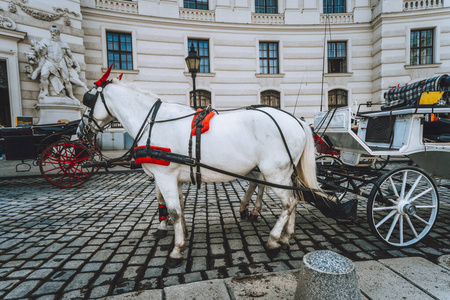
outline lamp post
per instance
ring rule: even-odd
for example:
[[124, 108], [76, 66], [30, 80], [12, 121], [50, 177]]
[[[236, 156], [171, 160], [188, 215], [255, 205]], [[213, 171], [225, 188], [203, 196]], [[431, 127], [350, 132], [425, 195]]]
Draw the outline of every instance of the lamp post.
[[185, 59], [188, 69], [191, 74], [193, 81], [193, 101], [194, 109], [197, 109], [196, 96], [196, 88], [195, 81], [196, 75], [198, 72], [200, 68], [200, 60], [201, 60], [196, 51], [193, 43], [192, 42], [190, 49], [189, 54]]

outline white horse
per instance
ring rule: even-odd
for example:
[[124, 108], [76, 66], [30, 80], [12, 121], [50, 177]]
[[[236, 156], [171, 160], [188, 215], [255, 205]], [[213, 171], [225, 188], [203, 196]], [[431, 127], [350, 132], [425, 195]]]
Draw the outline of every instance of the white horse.
[[[260, 108], [272, 116], [283, 133], [287, 145], [282, 142], [281, 134], [274, 121], [267, 114], [253, 110], [241, 110], [221, 113], [211, 118], [209, 131], [202, 134], [201, 147], [202, 163], [240, 175], [246, 175], [257, 166], [267, 182], [281, 185], [292, 186], [293, 165], [285, 146], [287, 146], [301, 182], [308, 188], [318, 189], [313, 138], [309, 126], [279, 110], [271, 108]], [[90, 127], [95, 134], [115, 118], [120, 122], [134, 140], [146, 119], [149, 111], [159, 97], [155, 94], [139, 91], [117, 80], [105, 86], [100, 80], [95, 83], [104, 87], [97, 90], [97, 101], [92, 105]], [[174, 224], [174, 247], [166, 263], [169, 267], [181, 264], [183, 256], [182, 252], [186, 245], [184, 214], [184, 206], [181, 194], [181, 183], [190, 181], [190, 166], [170, 162], [168, 166], [154, 164], [141, 164], [147, 175], [152, 175], [165, 200], [169, 214]], [[294, 235], [295, 223], [295, 209], [298, 202], [292, 189], [273, 188], [273, 192], [277, 195], [281, 202], [282, 211], [271, 232], [266, 246], [269, 251], [279, 251], [281, 244], [289, 244], [290, 238]], [[187, 155], [191, 127], [192, 117], [166, 122], [155, 123], [151, 133], [151, 145], [170, 148], [172, 153]], [[177, 118], [194, 113], [193, 109], [185, 105], [163, 102], [156, 117], [157, 121]], [[201, 175], [202, 182], [223, 182], [235, 179], [234, 177], [202, 168]], [[148, 125], [145, 134], [138, 142], [138, 146], [145, 145], [148, 135]], [[101, 101], [100, 94], [104, 94]]]

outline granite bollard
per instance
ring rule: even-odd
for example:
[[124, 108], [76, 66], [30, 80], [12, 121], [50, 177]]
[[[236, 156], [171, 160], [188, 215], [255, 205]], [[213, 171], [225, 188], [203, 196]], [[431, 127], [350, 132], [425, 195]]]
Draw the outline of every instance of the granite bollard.
[[350, 259], [346, 258], [341, 255], [329, 250], [321, 250], [306, 254], [303, 259], [303, 264], [298, 276], [298, 282], [295, 297], [298, 300], [361, 300], [361, 295], [355, 269], [354, 264]]

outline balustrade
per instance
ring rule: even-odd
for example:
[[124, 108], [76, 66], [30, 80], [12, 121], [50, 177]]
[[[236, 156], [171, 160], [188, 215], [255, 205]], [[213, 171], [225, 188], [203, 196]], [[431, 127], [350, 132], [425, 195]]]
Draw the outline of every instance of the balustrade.
[[121, 12], [132, 13], [138, 14], [138, 2], [136, 1], [128, 1], [108, 0], [95, 0], [95, 2], [96, 8], [109, 10]]

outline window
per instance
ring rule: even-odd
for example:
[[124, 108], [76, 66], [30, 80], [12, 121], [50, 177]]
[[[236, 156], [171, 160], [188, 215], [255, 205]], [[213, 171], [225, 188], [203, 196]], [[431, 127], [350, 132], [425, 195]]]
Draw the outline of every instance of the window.
[[433, 50], [433, 44], [434, 34], [433, 29], [426, 29], [422, 30], [415, 30], [411, 31], [411, 43], [410, 64], [413, 65], [430, 64], [434, 63]]
[[196, 9], [207, 10], [208, 10], [208, 0], [184, 0], [184, 8]]
[[341, 107], [347, 106], [348, 104], [348, 93], [346, 90], [340, 89], [333, 89], [335, 90], [330, 90], [328, 93], [328, 108], [329, 110]]
[[195, 50], [201, 59], [200, 64], [200, 68], [199, 72], [202, 73], [210, 73], [210, 69], [209, 50], [209, 41], [207, 40], [203, 40], [189, 39], [188, 42], [188, 52], [190, 49], [192, 44], [194, 46]]
[[260, 68], [260, 74], [279, 74], [279, 69], [278, 46], [278, 42], [260, 42], [259, 45]]
[[132, 70], [133, 68], [132, 42], [131, 33], [106, 32], [107, 42], [107, 50], [108, 66], [112, 64], [114, 69]]
[[[197, 108], [204, 108], [211, 104], [211, 93], [205, 90], [196, 90], [196, 100]], [[193, 107], [194, 107], [193, 100], [193, 91], [191, 91], [190, 94], [190, 106]]]
[[345, 73], [347, 72], [346, 53], [346, 42], [328, 42], [328, 73]]
[[258, 13], [274, 14], [278, 13], [277, 2], [277, 0], [255, 0], [255, 12]]
[[261, 92], [261, 104], [266, 105], [274, 106], [279, 108], [280, 106], [280, 92], [273, 90], [269, 90]]
[[323, 8], [323, 12], [326, 13], [345, 13], [346, 11], [346, 0], [324, 0]]

